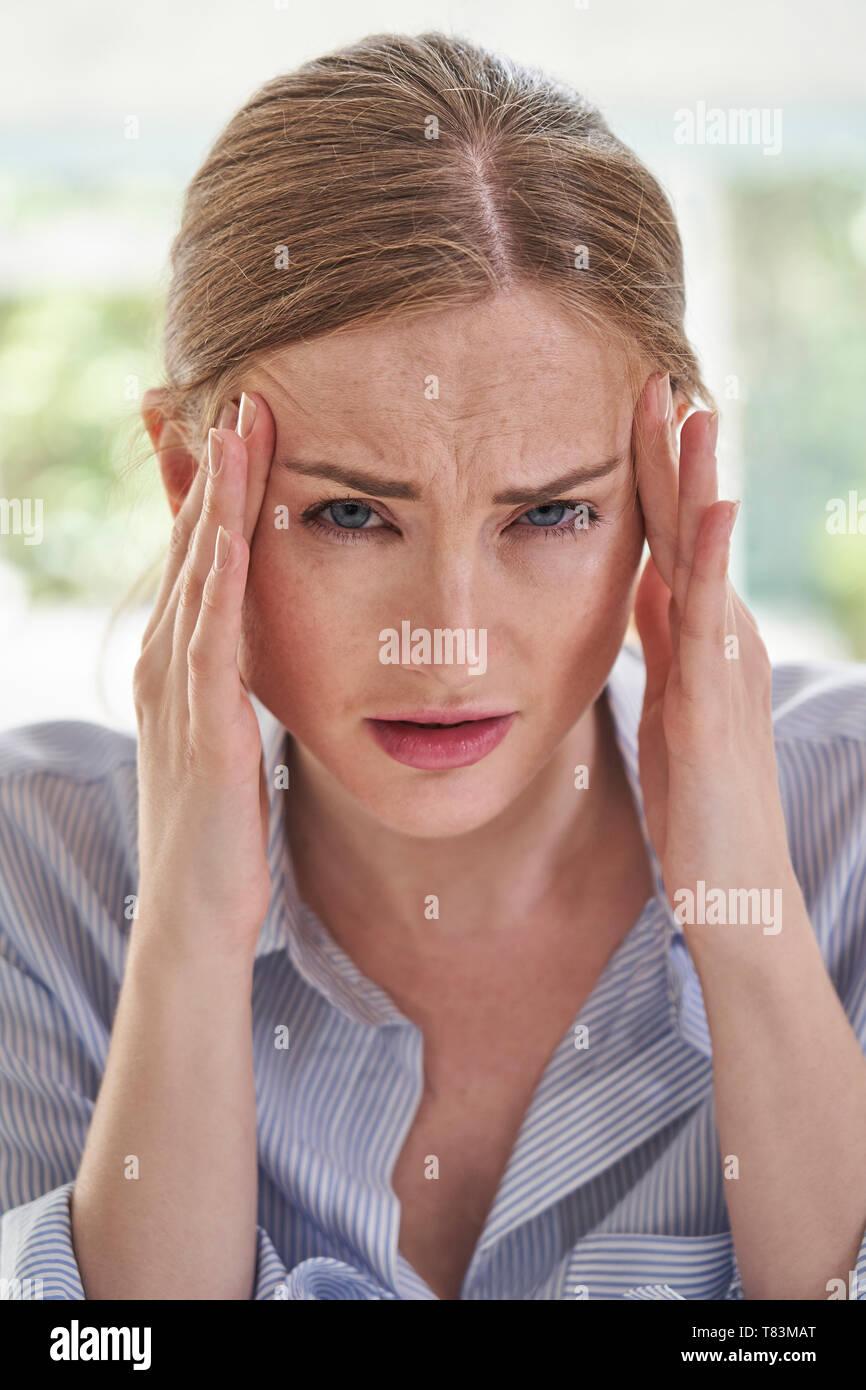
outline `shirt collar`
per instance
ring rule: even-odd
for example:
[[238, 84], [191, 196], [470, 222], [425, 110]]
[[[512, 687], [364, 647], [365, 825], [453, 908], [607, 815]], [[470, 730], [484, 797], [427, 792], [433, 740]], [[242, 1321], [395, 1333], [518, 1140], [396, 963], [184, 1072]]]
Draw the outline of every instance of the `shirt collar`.
[[271, 886], [271, 899], [269, 909], [259, 935], [255, 954], [256, 958], [287, 947], [291, 919], [297, 915], [299, 901], [294, 893], [290, 899], [287, 891], [289, 883], [294, 889], [294, 875], [286, 834], [284, 807], [285, 786], [280, 783], [288, 783], [287, 730], [255, 696], [250, 695], [258, 718], [262, 742], [264, 771], [268, 782], [270, 811], [268, 857]]
[[[288, 730], [252, 695], [261, 731], [265, 772], [268, 779], [270, 811], [268, 860], [271, 882], [271, 902], [256, 945], [255, 959], [287, 949], [295, 968], [316, 989], [349, 1016], [369, 1024], [408, 1022], [383, 989], [363, 975], [330, 935], [313, 912], [300, 900], [286, 832], [285, 799], [288, 792]], [[639, 778], [638, 730], [642, 709], [645, 668], [640, 650], [624, 643], [610, 672], [606, 686], [615, 734], [635, 802], [652, 871], [656, 915], [664, 932], [667, 947], [682, 932], [674, 917], [663, 884], [660, 864], [648, 833]]]

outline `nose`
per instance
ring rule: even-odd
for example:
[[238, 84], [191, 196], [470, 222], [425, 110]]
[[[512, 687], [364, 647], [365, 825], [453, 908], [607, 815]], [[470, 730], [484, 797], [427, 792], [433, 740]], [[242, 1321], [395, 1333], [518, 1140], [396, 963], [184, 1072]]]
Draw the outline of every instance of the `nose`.
[[408, 626], [410, 649], [416, 658], [405, 669], [413, 671], [430, 687], [477, 694], [480, 680], [488, 668], [493, 607], [490, 583], [481, 559], [467, 547], [431, 548], [420, 571], [406, 582], [396, 601], [400, 620], [392, 624], [405, 636]]
[[469, 552], [468, 547], [456, 552], [451, 548], [448, 552], [431, 555], [429, 566], [412, 594], [419, 620], [423, 625], [431, 626], [466, 628], [477, 626], [488, 605], [484, 601], [480, 559]]

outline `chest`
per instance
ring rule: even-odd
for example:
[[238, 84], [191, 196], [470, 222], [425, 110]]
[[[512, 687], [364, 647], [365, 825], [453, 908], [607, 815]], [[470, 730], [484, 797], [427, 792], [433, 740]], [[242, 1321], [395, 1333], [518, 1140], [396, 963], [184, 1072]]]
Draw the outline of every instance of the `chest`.
[[465, 1274], [479, 1239], [535, 1089], [537, 1077], [510, 1075], [505, 1086], [502, 1077], [490, 1076], [486, 1085], [477, 1077], [453, 1078], [446, 1091], [426, 1087], [392, 1175], [392, 1187], [401, 1204], [399, 1250], [440, 1299], [458, 1299]]
[[392, 1187], [401, 1205], [399, 1251], [441, 1299], [459, 1299], [461, 1286], [534, 1095], [551, 1058], [595, 984], [603, 964], [599, 959], [592, 968], [562, 973], [556, 983], [546, 970], [538, 983], [524, 972], [522, 991], [510, 990], [492, 1003], [478, 980], [460, 1007], [449, 1010], [447, 1017], [428, 1015], [420, 1021], [424, 1042], [424, 1084], [421, 1099], [392, 1174]]
[[436, 988], [438, 1007], [424, 1007], [417, 998], [401, 995], [401, 1008], [419, 1024], [424, 1038], [424, 1089], [392, 1174], [392, 1186], [401, 1206], [399, 1251], [440, 1299], [459, 1299], [463, 1281], [534, 1095], [553, 1054], [596, 985], [607, 958], [639, 911], [642, 889], [607, 924], [616, 930], [583, 942], [582, 958], [510, 964], [507, 985], [466, 968], [460, 972], [469, 988], [443, 1012], [441, 1000], [449, 994], [444, 977]]

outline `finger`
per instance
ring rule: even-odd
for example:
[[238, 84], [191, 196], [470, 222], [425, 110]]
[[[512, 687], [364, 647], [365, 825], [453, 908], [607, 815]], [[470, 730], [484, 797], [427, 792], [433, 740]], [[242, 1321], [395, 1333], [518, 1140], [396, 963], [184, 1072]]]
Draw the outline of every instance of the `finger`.
[[635, 621], [643, 648], [646, 673], [644, 704], [647, 708], [663, 695], [672, 660], [672, 640], [668, 614], [670, 593], [659, 573], [651, 554], [645, 566], [638, 588], [634, 607]]
[[227, 531], [219, 526], [211, 566], [204, 585], [195, 625], [187, 650], [185, 668], [190, 719], [190, 738], [192, 745], [217, 755], [225, 745], [227, 729], [239, 713], [244, 696], [238, 669], [238, 649], [241, 631], [242, 609], [249, 562], [249, 547], [239, 531]]
[[[733, 614], [734, 622], [739, 621], [743, 627], [749, 629], [762, 641], [759, 626], [754, 614], [734, 587], [728, 575], [728, 583], [730, 594], [730, 601], [733, 607]], [[741, 500], [736, 500], [734, 504], [735, 508], [731, 530], [736, 523], [741, 507]]]
[[243, 392], [244, 419], [238, 423], [244, 427], [248, 458], [247, 481], [247, 493], [243, 524], [243, 535], [250, 547], [258, 523], [272, 463], [276, 439], [276, 427], [273, 415], [264, 397], [259, 392]]
[[730, 532], [735, 503], [725, 501], [715, 503], [706, 510], [700, 524], [680, 625], [678, 646], [675, 656], [675, 668], [679, 686], [687, 701], [696, 707], [707, 702], [726, 667], [724, 639], [729, 622], [729, 586], [727, 580]]
[[635, 604], [635, 620], [643, 648], [646, 671], [646, 678], [638, 741], [640, 772], [645, 811], [650, 822], [663, 821], [663, 809], [666, 804], [668, 783], [667, 753], [662, 722], [663, 698], [671, 664], [672, 648], [668, 617], [669, 593], [651, 555], [641, 577]]
[[[188, 490], [174, 519], [168, 550], [151, 616], [142, 639], [142, 647], [150, 640], [164, 616], [189, 549], [190, 541], [201, 510], [208, 473], [207, 460], [207, 449], [205, 446]], [[219, 418], [219, 427], [233, 429], [237, 416], [237, 406], [229, 401], [223, 408]], [[173, 611], [169, 630], [173, 627]]]
[[673, 406], [670, 390], [669, 373], [653, 373], [646, 382], [635, 413], [632, 436], [639, 498], [648, 542], [660, 574], [667, 585], [671, 588], [676, 549], [678, 478], [678, 463]]
[[742, 598], [732, 586], [733, 598], [736, 608], [737, 614], [756, 634], [760, 635], [757, 620], [749, 607], [747, 606]]
[[697, 412], [686, 420], [681, 433], [680, 444], [676, 550], [672, 590], [673, 596], [682, 615], [684, 608], [698, 532], [706, 509], [718, 500], [717, 464], [715, 454], [715, 438], [718, 422], [718, 413]]
[[[235, 431], [218, 430], [210, 432], [214, 450], [221, 453], [221, 465], [214, 479], [206, 486], [201, 516], [180, 590], [173, 641], [178, 651], [186, 652], [196, 623], [204, 584], [211, 567], [218, 525], [240, 533], [250, 547], [256, 528], [272, 462], [276, 431], [272, 414], [264, 398], [257, 393], [242, 392]], [[178, 671], [178, 680], [185, 680], [182, 665]]]
[[679, 643], [679, 637], [681, 622], [681, 617], [679, 607], [671, 594], [669, 608], [669, 621], [672, 639], [673, 659], [671, 664], [676, 666], [677, 662]]
[[177, 656], [176, 679], [184, 690], [187, 684], [186, 654], [199, 617], [204, 587], [213, 566], [216, 539], [219, 526], [242, 535], [243, 531], [247, 488], [248, 454], [246, 442], [234, 431], [213, 428], [209, 433], [209, 473], [201, 512], [180, 581], [174, 631], [173, 649]]

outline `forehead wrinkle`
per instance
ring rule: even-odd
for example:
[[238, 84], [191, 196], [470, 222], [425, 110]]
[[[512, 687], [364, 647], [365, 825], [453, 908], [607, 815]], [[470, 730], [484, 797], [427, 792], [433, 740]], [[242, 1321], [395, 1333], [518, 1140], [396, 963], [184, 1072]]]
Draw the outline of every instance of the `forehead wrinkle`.
[[576, 449], [525, 447], [509, 450], [507, 459], [498, 458], [492, 466], [486, 462], [487, 455], [479, 441], [456, 449], [437, 440], [435, 449], [421, 448], [408, 455], [402, 447], [395, 456], [382, 449], [373, 452], [357, 446], [349, 456], [338, 447], [323, 451], [322, 458], [314, 458], [305, 450], [276, 451], [275, 466], [374, 495], [418, 501], [433, 491], [444, 494], [450, 504], [492, 501], [496, 505], [529, 504], [534, 498], [591, 484], [620, 472], [632, 452], [627, 448], [596, 451], [591, 459], [585, 447], [583, 461], [576, 459]]
[[[553, 411], [573, 416], [591, 411], [599, 393], [591, 391], [585, 402], [587, 383], [577, 376], [568, 395], [549, 403], [545, 412], [538, 411], [537, 383], [550, 381], [546, 372], [520, 371], [521, 384], [529, 399], [524, 406], [514, 400], [514, 373], [491, 372], [487, 380], [462, 391], [460, 385], [431, 402], [416, 387], [390, 386], [383, 391], [384, 383], [365, 373], [362, 379], [368, 392], [359, 400], [357, 387], [361, 384], [342, 379], [323, 383], [338, 389], [336, 400], [315, 405], [320, 383], [314, 378], [303, 392], [306, 404], [287, 388], [292, 373], [277, 374], [266, 368], [262, 371], [290, 407], [292, 417], [327, 422], [328, 437], [315, 442], [317, 452], [326, 445], [330, 449], [335, 433], [351, 447], [368, 449], [363, 436], [373, 434], [377, 441], [369, 456], [382, 459], [381, 433], [392, 431], [402, 444], [406, 429], [427, 433], [435, 448], [443, 443], [454, 449], [462, 442], [448, 437], [457, 430], [466, 429], [473, 433], [473, 446], [529, 433], [534, 438], [542, 421]], [[500, 419], [490, 423], [501, 388], [508, 391], [507, 401], [501, 406]], [[291, 431], [293, 420], [276, 421], [278, 437]], [[580, 428], [576, 420], [568, 432], [576, 435]]]
[[[491, 424], [489, 402], [454, 413], [439, 410], [440, 402], [417, 401], [422, 417], [410, 423], [414, 441], [407, 450], [407, 421], [402, 394], [392, 395], [379, 409], [340, 397], [339, 404], [349, 409], [341, 420], [338, 410], [333, 413], [303, 407], [304, 416], [327, 427], [320, 430], [316, 426], [295, 444], [293, 422], [276, 419], [275, 462], [286, 463], [295, 455], [299, 462], [315, 459], [374, 476], [426, 490], [433, 483], [449, 488], [468, 502], [478, 495], [532, 487], [535, 473], [539, 487], [583, 461], [587, 467], [616, 451], [611, 440], [588, 441], [577, 426], [556, 432], [547, 445], [539, 437], [543, 416], [536, 423], [508, 416]], [[280, 392], [294, 405], [300, 405], [280, 381]], [[498, 445], [506, 457], [490, 457], [488, 450]], [[463, 428], [472, 421], [486, 426], [477, 431]]]

